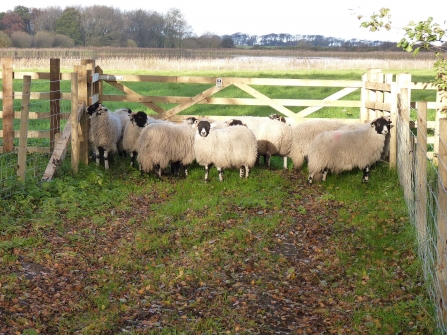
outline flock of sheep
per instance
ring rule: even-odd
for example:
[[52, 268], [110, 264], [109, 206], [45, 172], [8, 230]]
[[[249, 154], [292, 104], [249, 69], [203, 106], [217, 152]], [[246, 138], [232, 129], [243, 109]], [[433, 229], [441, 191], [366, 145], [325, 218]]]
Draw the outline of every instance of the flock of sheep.
[[295, 169], [300, 169], [307, 159], [309, 173], [308, 182], [326, 180], [327, 172], [338, 173], [358, 168], [363, 170], [363, 182], [368, 182], [370, 166], [388, 155], [391, 121], [383, 117], [366, 124], [351, 124], [330, 120], [310, 120], [289, 126], [281, 115], [273, 114], [269, 118], [255, 117], [242, 117], [217, 123], [207, 119], [186, 118], [182, 124], [150, 118], [145, 112], [133, 112], [125, 107], [111, 112], [98, 101], [87, 108], [90, 119], [89, 141], [94, 150], [97, 166], [102, 152], [105, 169], [109, 168], [108, 158], [110, 154], [125, 152], [130, 155], [132, 167], [136, 158], [142, 173], [155, 171], [159, 178], [163, 170], [170, 167], [173, 174], [186, 176], [188, 166], [195, 161], [205, 168], [205, 180], [209, 181], [209, 168], [213, 165], [217, 168], [221, 182], [223, 169], [240, 169], [240, 177], [248, 177], [250, 170], [262, 156], [266, 166], [270, 167], [270, 156], [284, 157], [284, 168], [287, 168], [287, 158], [291, 159]]

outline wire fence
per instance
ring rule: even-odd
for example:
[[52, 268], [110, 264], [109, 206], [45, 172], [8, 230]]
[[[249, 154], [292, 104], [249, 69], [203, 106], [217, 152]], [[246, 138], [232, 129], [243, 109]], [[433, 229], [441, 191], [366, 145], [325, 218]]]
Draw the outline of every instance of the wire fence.
[[[446, 168], [447, 162], [435, 154], [434, 158], [428, 158], [432, 149], [427, 143], [427, 133], [419, 129], [427, 129], [428, 124], [424, 116], [419, 114], [419, 110], [411, 108], [411, 113], [413, 120], [407, 120], [400, 114], [397, 121], [399, 135], [398, 140], [398, 152], [397, 163], [399, 179], [404, 191], [404, 195], [408, 210], [410, 222], [415, 226], [419, 256], [422, 262], [422, 268], [428, 293], [436, 309], [438, 329], [443, 333], [447, 335], [447, 325], [445, 315], [447, 309], [446, 292], [446, 275], [444, 267], [447, 261], [446, 246], [444, 235], [447, 228], [447, 208], [442, 205], [439, 198], [440, 192], [446, 194], [446, 190], [439, 171]], [[440, 146], [446, 146], [445, 137], [435, 132], [434, 136], [440, 141]], [[418, 124], [417, 130], [409, 126], [417, 120]], [[428, 134], [434, 130], [428, 129]]]
[[[50, 131], [60, 133], [67, 122], [71, 109], [71, 101], [58, 99], [57, 101], [60, 106], [61, 118], [60, 126], [52, 129], [50, 119], [50, 105], [55, 103], [55, 100], [30, 100], [29, 105], [29, 117], [25, 122], [25, 127], [28, 129], [26, 142], [26, 157], [24, 171], [24, 178], [27, 184], [32, 183], [39, 183], [51, 157], [51, 151], [55, 144], [55, 140], [50, 140]], [[2, 149], [0, 156], [0, 199], [11, 197], [17, 189], [22, 187], [24, 183], [20, 183], [18, 173], [19, 165], [20, 141], [24, 140], [19, 136], [21, 128], [24, 125], [21, 116], [25, 106], [23, 103], [25, 83], [21, 80], [14, 80], [12, 84], [13, 99], [13, 110], [14, 116], [12, 124], [14, 135], [12, 144], [7, 142], [12, 140], [0, 136], [0, 146]], [[35, 92], [45, 92], [50, 93], [50, 80], [32, 80], [28, 90], [31, 96]], [[1, 105], [0, 110], [5, 111], [3, 104], [4, 99], [9, 98], [4, 96], [0, 101]], [[4, 120], [0, 117], [0, 129], [2, 129]], [[4, 149], [8, 147], [12, 147], [11, 152]], [[19, 97], [17, 92], [22, 92]]]

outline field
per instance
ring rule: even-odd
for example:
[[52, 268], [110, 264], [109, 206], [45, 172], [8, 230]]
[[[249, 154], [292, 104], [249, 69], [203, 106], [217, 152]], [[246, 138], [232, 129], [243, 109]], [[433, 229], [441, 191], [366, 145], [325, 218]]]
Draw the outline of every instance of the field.
[[[30, 182], [14, 190], [10, 197], [0, 200], [0, 333], [11, 334], [266, 334], [437, 334], [434, 308], [428, 297], [412, 226], [395, 171], [381, 162], [372, 170], [369, 184], [361, 184], [361, 172], [354, 171], [337, 176], [330, 176], [325, 184], [306, 185], [306, 171], [281, 170], [282, 159], [275, 159], [271, 170], [258, 166], [248, 180], [239, 180], [238, 171], [226, 171], [223, 182], [218, 182], [215, 169], [211, 174], [211, 183], [204, 183], [204, 170], [194, 164], [185, 180], [165, 175], [161, 181], [130, 168], [128, 159], [116, 157], [109, 172], [92, 163], [82, 167], [79, 175], [72, 175], [66, 161], [53, 182], [41, 184]], [[233, 72], [199, 71], [201, 75], [346, 79], [358, 79], [363, 70], [328, 71], [302, 71]], [[269, 96], [282, 97], [302, 95], [311, 100], [332, 94], [324, 88], [299, 91], [266, 87], [261, 91]], [[150, 86], [151, 95], [176, 94], [186, 97], [204, 88], [178, 85]], [[269, 109], [242, 110], [232, 107], [224, 112], [233, 115], [269, 115]], [[322, 110], [320, 117], [357, 117], [356, 111]], [[190, 114], [217, 114], [221, 107], [198, 106]], [[415, 81], [429, 81], [432, 75], [430, 71], [414, 71]], [[433, 100], [432, 93], [420, 91], [413, 100]], [[139, 92], [150, 89], [141, 83], [135, 83], [134, 89]], [[221, 93], [239, 97], [242, 92], [229, 90]], [[354, 93], [346, 98], [358, 99]], [[136, 111], [142, 106], [131, 105]], [[184, 71], [184, 75], [199, 75]], [[109, 103], [111, 109], [119, 106]]]

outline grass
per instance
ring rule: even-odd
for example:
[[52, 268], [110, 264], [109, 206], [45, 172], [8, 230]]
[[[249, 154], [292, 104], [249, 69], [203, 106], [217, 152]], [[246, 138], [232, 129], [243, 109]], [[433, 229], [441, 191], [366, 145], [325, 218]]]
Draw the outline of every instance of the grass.
[[[0, 316], [0, 331], [21, 332], [32, 329], [45, 333], [118, 334], [162, 333], [273, 333], [278, 331], [365, 334], [436, 334], [433, 307], [428, 298], [415, 245], [414, 229], [410, 223], [395, 172], [380, 164], [372, 171], [370, 184], [361, 184], [361, 171], [356, 171], [328, 177], [327, 183], [307, 186], [305, 173], [281, 170], [282, 159], [273, 159], [273, 169], [255, 168], [248, 180], [239, 180], [238, 171], [226, 171], [224, 182], [218, 182], [216, 170], [212, 171], [210, 184], [203, 183], [204, 170], [194, 165], [187, 179], [178, 179], [167, 176], [160, 182], [152, 175], [140, 176], [137, 171], [129, 168], [127, 159], [119, 159], [108, 172], [92, 164], [82, 167], [79, 175], [73, 177], [65, 166], [54, 181], [37, 186], [31, 182], [0, 203], [2, 222], [0, 229], [0, 302], [8, 317]], [[38, 316], [33, 318], [34, 308], [39, 308]]]

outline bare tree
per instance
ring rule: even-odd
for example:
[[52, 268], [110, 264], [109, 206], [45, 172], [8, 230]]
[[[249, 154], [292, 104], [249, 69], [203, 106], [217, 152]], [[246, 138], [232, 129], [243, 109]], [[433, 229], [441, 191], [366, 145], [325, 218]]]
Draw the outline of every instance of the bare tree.
[[163, 37], [164, 19], [162, 15], [156, 12], [147, 11], [139, 9], [140, 10], [131, 11], [124, 14], [126, 22], [126, 38], [135, 41], [139, 47], [150, 47], [155, 48], [163, 46]]
[[49, 7], [42, 9], [33, 9], [34, 13], [33, 18], [31, 22], [32, 23], [34, 32], [42, 31], [46, 31], [50, 32], [55, 33], [56, 29], [55, 27], [56, 23], [61, 16], [63, 11], [60, 7]]
[[81, 28], [83, 36], [84, 46], [120, 46], [126, 44], [126, 39], [123, 15], [119, 9], [112, 7], [95, 5], [95, 6], [86, 7], [80, 9], [81, 15]]
[[188, 25], [186, 20], [180, 10], [176, 8], [170, 8], [163, 18], [165, 18], [164, 37], [165, 35], [164, 47], [169, 48], [181, 48], [183, 39], [190, 37], [192, 34], [192, 28]]

